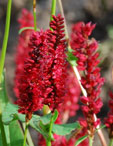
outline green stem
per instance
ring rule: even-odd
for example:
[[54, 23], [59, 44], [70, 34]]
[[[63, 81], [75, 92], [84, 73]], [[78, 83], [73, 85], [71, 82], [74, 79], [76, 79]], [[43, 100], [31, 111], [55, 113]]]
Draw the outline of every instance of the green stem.
[[92, 146], [93, 144], [93, 138], [89, 136], [89, 146]]
[[51, 141], [50, 140], [46, 140], [46, 146], [51, 146]]
[[[30, 133], [28, 128], [27, 133], [27, 139], [29, 146], [34, 146]], [[24, 122], [23, 124], [22, 124], [24, 129], [25, 129], [25, 125], [26, 126]]]
[[53, 117], [51, 117], [50, 125], [49, 130], [48, 136], [49, 136], [47, 140], [46, 139], [46, 144], [47, 146], [51, 146], [51, 137], [52, 133], [53, 121]]
[[53, 20], [52, 15], [55, 15], [56, 11], [56, 0], [52, 0], [51, 12], [50, 21]]
[[33, 10], [34, 22], [34, 30], [37, 31], [36, 16], [36, 0], [33, 0]]
[[1, 54], [0, 59], [0, 82], [1, 84], [1, 79], [4, 66], [5, 58], [6, 54], [6, 50], [7, 46], [9, 33], [10, 23], [11, 12], [11, 8], [12, 0], [8, 0], [7, 10], [6, 19], [5, 30], [4, 37], [3, 41]]
[[29, 122], [26, 122], [25, 131], [24, 135], [24, 139], [23, 146], [27, 146], [26, 145], [27, 134]]
[[7, 144], [5, 132], [4, 126], [2, 120], [2, 116], [0, 112], [0, 127], [2, 139], [2, 142], [3, 146], [7, 146]]
[[109, 144], [109, 146], [113, 146], [113, 139], [111, 137]]

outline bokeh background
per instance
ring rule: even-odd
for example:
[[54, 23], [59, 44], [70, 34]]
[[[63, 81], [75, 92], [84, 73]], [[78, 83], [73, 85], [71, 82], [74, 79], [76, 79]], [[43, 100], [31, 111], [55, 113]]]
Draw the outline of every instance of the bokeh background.
[[[92, 37], [95, 37], [98, 41], [100, 45], [99, 44], [99, 49], [101, 61], [101, 64], [100, 64], [102, 76], [105, 77], [105, 83], [102, 89], [102, 91], [101, 96], [104, 103], [104, 105], [99, 115], [97, 115], [103, 119], [106, 116], [109, 109], [108, 108], [108, 102], [109, 98], [108, 94], [109, 90], [113, 90], [112, 70], [113, 64], [113, 0], [62, 0], [65, 15], [69, 33], [70, 35], [71, 29], [71, 25], [79, 21], [83, 21], [87, 22], [91, 21], [92, 23], [96, 23], [96, 28], [93, 32]], [[21, 12], [22, 8], [26, 8], [32, 11], [32, 0], [13, 0], [12, 9], [11, 23], [10, 32], [7, 51], [5, 66], [7, 72], [6, 73], [7, 85], [8, 95], [13, 102], [16, 98], [13, 91], [14, 84], [15, 62], [15, 51], [16, 51], [15, 47], [17, 43], [18, 37], [19, 26], [18, 25], [17, 20]], [[37, 24], [39, 28], [43, 28], [44, 29], [48, 28], [48, 26], [50, 18], [51, 0], [37, 0]], [[3, 36], [4, 32], [5, 22], [6, 10], [7, 0], [0, 0], [0, 49], [2, 46]], [[35, 143], [36, 146], [37, 144], [37, 135], [33, 130], [32, 132], [33, 140]], [[81, 116], [81, 111], [78, 111], [78, 112], [77, 116], [70, 119], [69, 122], [71, 122], [75, 121], [80, 114]], [[101, 145], [99, 140], [97, 136], [96, 136], [94, 144], [94, 146]], [[106, 138], [108, 140], [107, 130], [103, 130]], [[57, 12], [59, 12], [58, 9], [57, 7]]]

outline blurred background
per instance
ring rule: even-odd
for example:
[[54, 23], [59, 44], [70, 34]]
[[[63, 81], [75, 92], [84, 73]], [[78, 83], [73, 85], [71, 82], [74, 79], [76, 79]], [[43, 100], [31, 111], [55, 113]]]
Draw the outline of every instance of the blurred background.
[[[69, 33], [70, 35], [71, 29], [71, 25], [79, 21], [89, 22], [90, 21], [94, 23], [96, 23], [96, 28], [93, 32], [92, 37], [96, 38], [100, 44], [99, 47], [100, 56], [101, 60], [101, 64], [100, 64], [102, 76], [105, 77], [105, 83], [102, 89], [102, 91], [101, 96], [104, 103], [104, 105], [99, 115], [97, 115], [103, 119], [107, 114], [108, 110], [108, 102], [109, 98], [108, 94], [109, 90], [113, 90], [112, 70], [113, 64], [113, 11], [113, 0], [62, 0], [65, 15]], [[11, 100], [13, 100], [16, 98], [13, 91], [14, 84], [15, 62], [15, 47], [17, 43], [19, 27], [17, 20], [21, 12], [22, 7], [23, 8], [27, 8], [27, 9], [32, 11], [32, 1], [30, 0], [13, 0], [11, 21], [10, 34], [8, 44], [6, 59], [5, 65], [7, 72], [6, 71], [7, 81], [7, 86], [8, 94]], [[37, 24], [39, 28], [43, 28], [44, 29], [48, 28], [49, 25], [51, 4], [51, 0], [37, 0]], [[3, 39], [5, 22], [6, 10], [7, 0], [0, 0], [0, 48], [2, 47], [2, 43]], [[32, 135], [35, 143], [37, 146], [37, 135], [33, 130]], [[74, 117], [70, 119], [70, 122], [74, 121], [81, 113], [79, 110], [76, 118]], [[99, 145], [100, 145], [100, 141], [96, 139], [94, 146]], [[108, 137], [106, 132], [104, 129], [104, 134], [105, 134], [107, 139], [109, 138]], [[59, 13], [58, 9], [57, 10]]]

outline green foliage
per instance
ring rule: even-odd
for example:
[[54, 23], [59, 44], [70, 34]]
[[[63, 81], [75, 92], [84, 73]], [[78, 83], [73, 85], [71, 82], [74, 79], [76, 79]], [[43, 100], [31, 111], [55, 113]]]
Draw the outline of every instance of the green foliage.
[[[44, 116], [33, 115], [31, 121], [30, 119], [29, 125], [44, 136], [44, 137], [48, 137], [49, 130], [50, 124], [54, 125], [52, 127], [52, 132], [57, 134], [60, 135], [66, 135], [72, 132], [72, 130], [79, 129], [80, 127], [79, 123], [77, 122], [69, 124], [61, 124], [63, 125], [54, 124], [54, 123], [56, 120], [58, 116], [58, 112], [56, 109], [53, 115], [50, 113]], [[25, 115], [23, 114], [19, 114], [18, 111], [18, 106], [13, 104], [8, 103], [4, 112], [2, 120], [3, 120], [4, 124], [8, 124], [12, 121], [16, 120], [20, 120], [21, 122], [25, 122]], [[50, 122], [51, 120], [52, 117], [52, 123]]]
[[60, 125], [56, 124], [53, 125], [53, 133], [56, 133], [58, 135], [65, 135], [70, 134], [73, 130], [78, 129], [80, 128], [80, 124], [78, 122], [74, 122], [76, 123], [64, 124]]
[[45, 138], [48, 137], [48, 134], [44, 128], [43, 129], [40, 123], [43, 123], [41, 122], [38, 121], [38, 122], [31, 120], [29, 124], [32, 128], [33, 128], [38, 132], [44, 136]]
[[7, 105], [8, 100], [6, 92], [5, 83], [5, 79], [4, 78], [5, 74], [3, 73], [1, 78], [0, 91], [0, 131], [1, 139], [0, 137], [2, 145], [7, 145], [7, 138], [5, 132], [6, 131], [5, 128], [4, 124], [2, 122], [2, 111], [4, 110], [6, 103]]
[[50, 123], [50, 121], [52, 114], [50, 113], [41, 117], [40, 118], [39, 120], [44, 124], [42, 125], [46, 125]]
[[0, 146], [3, 146], [2, 141], [1, 129], [0, 131]]
[[[3, 123], [7, 125], [8, 124], [10, 124], [16, 120], [20, 120], [21, 122], [25, 122], [25, 115], [23, 114], [18, 113], [18, 106], [10, 103], [8, 103], [4, 111], [2, 119]], [[50, 123], [51, 116], [51, 112], [50, 114], [46, 115], [42, 117], [41, 117], [37, 115], [33, 115], [31, 121], [30, 119], [29, 125], [44, 136], [47, 136], [47, 134], [44, 130], [40, 125], [41, 122], [43, 125], [46, 125]]]
[[10, 103], [8, 103], [3, 113], [2, 120], [4, 123], [5, 124], [7, 125], [8, 124], [13, 120], [16, 119], [16, 114], [18, 114], [18, 110], [17, 112], [18, 108], [19, 107]]
[[[34, 27], [24, 27], [19, 30], [19, 34], [21, 34], [23, 31], [28, 30], [34, 30]], [[38, 31], [39, 31], [38, 27], [37, 30]]]
[[77, 62], [76, 64], [77, 59], [73, 54], [73, 50], [70, 48], [69, 47], [67, 55], [67, 59], [72, 66], [77, 66]]
[[[14, 121], [8, 125], [6, 125], [2, 122], [3, 116], [3, 111], [6, 112], [6, 109], [5, 108], [8, 102], [8, 99], [5, 86], [5, 77], [4, 79], [5, 73], [3, 73], [2, 77], [2, 81], [0, 87], [0, 146], [22, 146], [23, 140], [23, 133], [18, 122], [16, 121]], [[10, 107], [10, 111], [9, 113], [7, 110], [7, 115], [5, 115], [4, 118], [5, 121], [6, 119], [6, 124], [9, 120], [13, 119], [9, 116], [11, 111], [11, 113], [15, 112], [16, 111], [14, 110], [18, 108], [14, 105], [14, 107], [12, 107], [11, 108], [9, 104], [7, 105]], [[7, 116], [9, 117], [7, 118], [6, 116]]]
[[81, 137], [76, 141], [75, 146], [77, 146], [82, 142], [88, 137], [88, 135], [84, 135], [86, 136]]
[[58, 111], [56, 109], [54, 113], [52, 116], [52, 121], [53, 123], [57, 120], [58, 116]]
[[[18, 122], [17, 121], [13, 121], [9, 124], [10, 138], [10, 145], [13, 146], [22, 146], [23, 144], [23, 133], [21, 129], [20, 130], [20, 126]], [[26, 144], [26, 146], [27, 146], [27, 145]]]

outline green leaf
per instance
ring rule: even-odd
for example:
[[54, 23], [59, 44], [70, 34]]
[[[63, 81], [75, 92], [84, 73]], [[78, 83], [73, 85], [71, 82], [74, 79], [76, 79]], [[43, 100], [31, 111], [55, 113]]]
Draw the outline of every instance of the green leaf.
[[73, 130], [78, 129], [80, 128], [80, 124], [77, 122], [69, 124], [64, 124], [60, 125], [56, 124], [53, 125], [53, 130], [52, 128], [53, 133], [56, 133], [58, 135], [66, 135], [72, 132]]
[[45, 138], [48, 137], [47, 133], [41, 128], [40, 123], [35, 121], [35, 122], [32, 120], [31, 119], [29, 125], [34, 129], [45, 137]]
[[51, 117], [52, 116], [50, 112], [49, 114], [45, 115], [41, 117], [40, 118], [40, 122], [41, 120], [44, 125], [45, 125], [50, 123]]
[[[48, 137], [48, 133], [50, 121], [51, 121], [52, 115], [51, 113], [50, 113], [46, 115], [41, 117], [37, 117], [36, 115], [33, 115], [33, 117], [30, 121], [30, 126], [40, 133], [46, 138]], [[52, 120], [53, 124], [56, 120], [58, 116], [58, 112], [56, 109], [55, 112], [53, 116], [53, 122]]]
[[18, 106], [10, 103], [9, 102], [6, 106], [6, 107], [3, 113], [2, 120], [4, 123], [5, 124], [9, 124], [13, 119], [14, 121], [14, 115], [17, 114], [18, 114]]
[[84, 135], [86, 136], [81, 137], [76, 141], [75, 146], [77, 146], [82, 142], [88, 137], [88, 135]]
[[53, 122], [54, 123], [57, 119], [58, 115], [58, 111], [56, 109], [52, 118]]
[[[10, 146], [22, 146], [23, 144], [23, 133], [21, 129], [20, 130], [20, 126], [18, 122], [17, 121], [13, 121], [9, 124], [10, 138]], [[26, 144], [26, 146], [27, 146], [27, 145]]]
[[2, 80], [0, 86], [0, 113], [2, 113], [2, 111], [3, 111], [5, 107], [8, 102], [8, 98], [5, 86], [5, 77], [4, 79], [5, 73], [3, 73], [2, 76]]
[[77, 66], [77, 62], [76, 64], [77, 59], [73, 54], [73, 50], [70, 48], [69, 47], [67, 55], [67, 59], [72, 66]]
[[[21, 34], [23, 31], [28, 30], [34, 30], [34, 27], [24, 27], [19, 30], [19, 34]], [[41, 30], [37, 28], [37, 31]]]
[[48, 137], [48, 134], [47, 129], [49, 125], [51, 118], [52, 114], [50, 113], [46, 115], [41, 117], [36, 115], [33, 115], [33, 117], [30, 121], [30, 126], [40, 133], [46, 138]]
[[[15, 121], [11, 123], [9, 124], [11, 125], [4, 125], [3, 121], [2, 123], [3, 116], [2, 118], [3, 114], [2, 112], [6, 109], [5, 108], [8, 102], [7, 91], [6, 93], [5, 82], [5, 73], [3, 73], [2, 82], [0, 86], [0, 146], [22, 146], [23, 137], [23, 133], [17, 121]], [[11, 110], [10, 108], [11, 112], [13, 112], [11, 111], [16, 112], [13, 110], [17, 107], [14, 106], [13, 108], [11, 107], [10, 106]], [[10, 119], [7, 119], [6, 114], [4, 118], [6, 119], [7, 122]], [[9, 116], [8, 114], [7, 116]], [[10, 116], [9, 118], [11, 118]]]
[[2, 141], [1, 129], [0, 131], [0, 146], [3, 146]]
[[0, 129], [1, 137], [1, 141], [4, 146], [7, 145], [8, 145], [9, 141], [9, 137], [7, 137], [7, 133], [5, 132], [7, 132], [5, 127], [2, 121], [2, 112], [4, 109], [8, 101], [7, 92], [6, 93], [5, 82], [5, 72], [3, 72], [2, 77], [1, 83], [0, 86]]
[[2, 121], [2, 115], [0, 113], [0, 127], [1, 139], [0, 137], [2, 145], [5, 146], [9, 143], [7, 143], [7, 138], [5, 133], [5, 129], [3, 124]]

